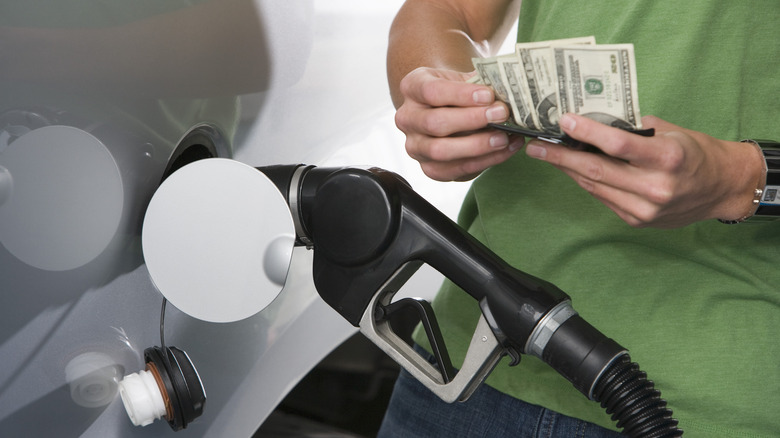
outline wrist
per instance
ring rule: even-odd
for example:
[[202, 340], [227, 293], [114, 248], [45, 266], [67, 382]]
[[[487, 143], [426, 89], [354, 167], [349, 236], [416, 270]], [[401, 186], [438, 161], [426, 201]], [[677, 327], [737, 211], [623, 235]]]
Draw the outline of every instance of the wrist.
[[762, 170], [752, 192], [752, 198], [749, 210], [737, 219], [731, 220], [719, 219], [720, 223], [735, 224], [746, 222], [771, 221], [780, 219], [780, 182], [780, 143], [772, 141], [754, 140], [742, 140], [742, 142], [748, 144], [757, 151], [762, 166]]
[[760, 147], [765, 160], [766, 172], [764, 185], [761, 198], [759, 204], [755, 213], [751, 220], [775, 220], [780, 219], [780, 143], [774, 141], [754, 140]]

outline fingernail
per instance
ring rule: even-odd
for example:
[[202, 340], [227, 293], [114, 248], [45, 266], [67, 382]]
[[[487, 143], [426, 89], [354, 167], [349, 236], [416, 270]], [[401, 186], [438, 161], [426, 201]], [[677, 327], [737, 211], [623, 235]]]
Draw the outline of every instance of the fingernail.
[[507, 119], [508, 115], [506, 108], [503, 104], [498, 104], [490, 107], [486, 110], [486, 115], [488, 122], [492, 123], [501, 122], [505, 121]]
[[493, 100], [493, 93], [486, 89], [479, 89], [473, 93], [473, 99], [476, 104], [482, 104], [482, 105], [491, 103]]
[[559, 123], [562, 128], [566, 130], [572, 130], [576, 127], [576, 122], [573, 117], [567, 114], [564, 114], [561, 118]]
[[524, 138], [520, 137], [516, 137], [509, 145], [508, 147], [511, 152], [515, 152], [523, 147], [525, 143]]
[[526, 154], [531, 157], [535, 158], [542, 159], [546, 158], [547, 153], [547, 149], [536, 142], [529, 142], [526, 148]]
[[506, 147], [509, 143], [508, 135], [504, 133], [497, 133], [490, 136], [489, 143], [492, 148], [502, 148]]

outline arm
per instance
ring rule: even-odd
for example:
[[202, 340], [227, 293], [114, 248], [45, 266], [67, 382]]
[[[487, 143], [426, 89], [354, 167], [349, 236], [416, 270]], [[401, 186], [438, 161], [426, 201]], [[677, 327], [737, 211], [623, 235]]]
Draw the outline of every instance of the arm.
[[459, 0], [408, 0], [401, 9], [391, 27], [388, 54], [388, 78], [392, 99], [397, 108], [396, 123], [407, 136], [406, 147], [409, 154], [420, 162], [425, 173], [432, 178], [442, 180], [462, 180], [472, 178], [486, 168], [506, 160], [522, 145], [523, 138], [512, 138], [501, 132], [483, 129], [488, 122], [505, 121], [510, 112], [504, 103], [497, 102], [490, 87], [464, 83], [473, 70], [471, 57], [493, 55], [507, 35], [519, 13], [520, 0], [493, 0], [478, 2]]
[[608, 155], [603, 155], [572, 150], [566, 147], [535, 140], [528, 143], [527, 152], [529, 156], [549, 162], [565, 172], [583, 188], [615, 212], [619, 217], [632, 226], [666, 228], [681, 227], [697, 221], [719, 218], [731, 220], [752, 214], [756, 207], [752, 202], [754, 189], [764, 186], [763, 157], [752, 145], [717, 139], [705, 134], [685, 129], [652, 116], [643, 118], [643, 127], [656, 129], [655, 137], [643, 137], [621, 131], [580, 116], [566, 115], [561, 119], [561, 127], [572, 137], [594, 145]]

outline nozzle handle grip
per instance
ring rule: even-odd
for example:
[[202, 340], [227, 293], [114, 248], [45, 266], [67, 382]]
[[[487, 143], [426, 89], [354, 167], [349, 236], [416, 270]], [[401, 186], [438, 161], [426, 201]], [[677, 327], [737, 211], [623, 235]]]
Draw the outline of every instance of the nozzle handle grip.
[[301, 220], [315, 246], [313, 273], [315, 285], [321, 297], [351, 323], [357, 326], [372, 297], [401, 265], [414, 261], [422, 261], [439, 271], [478, 301], [486, 300], [507, 339], [518, 343], [517, 350], [522, 352], [522, 345], [543, 315], [569, 296], [553, 285], [514, 268], [498, 256], [419, 195], [397, 174], [377, 168], [364, 169], [347, 167], [338, 169], [312, 168], [302, 178], [300, 209]]
[[[503, 349], [510, 348], [519, 353], [526, 353], [526, 343], [548, 314], [569, 300], [568, 295], [552, 284], [514, 268], [419, 195], [397, 174], [377, 168], [326, 168], [287, 166], [278, 168], [261, 168], [287, 193], [296, 198], [287, 201], [297, 206], [295, 211], [314, 246], [313, 274], [315, 286], [320, 296], [355, 327], [366, 326], [366, 314], [373, 318], [372, 303], [379, 291], [400, 287], [397, 274], [403, 266], [405, 281], [422, 262], [433, 267], [479, 302], [484, 314], [489, 314], [490, 328]], [[542, 358], [572, 382], [577, 389], [589, 396], [600, 373], [623, 349], [575, 314], [557, 327], [540, 353]], [[295, 183], [294, 172], [302, 172]], [[377, 326], [371, 331], [384, 330]]]

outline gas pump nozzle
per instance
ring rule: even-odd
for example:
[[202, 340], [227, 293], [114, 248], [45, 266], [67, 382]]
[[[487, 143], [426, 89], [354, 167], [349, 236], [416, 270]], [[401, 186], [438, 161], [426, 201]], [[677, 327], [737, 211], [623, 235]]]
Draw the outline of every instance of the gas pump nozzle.
[[[441, 398], [449, 402], [466, 400], [505, 354], [510, 355], [513, 364], [518, 363], [522, 354], [532, 354], [542, 359], [569, 380], [583, 394], [593, 399], [596, 384], [607, 368], [627, 353], [625, 349], [590, 325], [573, 310], [569, 297], [554, 285], [512, 267], [421, 197], [399, 175], [377, 168], [318, 168], [310, 165], [259, 167], [282, 191], [292, 211], [299, 243], [314, 249], [313, 276], [315, 287], [325, 301], [405, 369]], [[477, 300], [482, 312], [461, 369], [455, 374], [428, 302], [413, 299], [393, 300], [395, 294], [423, 263], [430, 265]], [[389, 316], [403, 307], [413, 307], [420, 316], [438, 365], [434, 367], [392, 331]]]
[[[683, 434], [659, 393], [622, 347], [593, 327], [574, 311], [569, 296], [554, 285], [512, 267], [413, 191], [399, 175], [377, 168], [323, 168], [301, 165], [284, 165], [255, 168], [227, 159], [198, 160], [173, 173], [156, 192], [145, 214], [142, 242], [150, 278], [172, 304], [188, 309], [190, 315], [214, 322], [230, 322], [253, 315], [273, 300], [282, 289], [294, 244], [313, 249], [313, 284], [322, 299], [435, 394], [447, 402], [466, 400], [506, 354], [515, 365], [524, 353], [537, 356], [570, 381], [581, 393], [602, 405], [625, 434], [634, 437], [676, 437]], [[394, 297], [423, 263], [433, 267], [475, 299], [482, 312], [463, 363], [457, 373], [451, 363], [431, 306], [425, 300]], [[391, 320], [401, 309], [416, 310], [430, 342], [436, 364], [429, 363], [393, 331]], [[235, 233], [220, 233], [218, 238], [193, 239], [202, 231], [227, 222], [234, 224]], [[232, 263], [215, 264], [213, 254], [231, 254], [230, 260], [245, 259], [238, 271]], [[216, 287], [231, 290], [237, 299], [226, 300], [211, 291]]]

